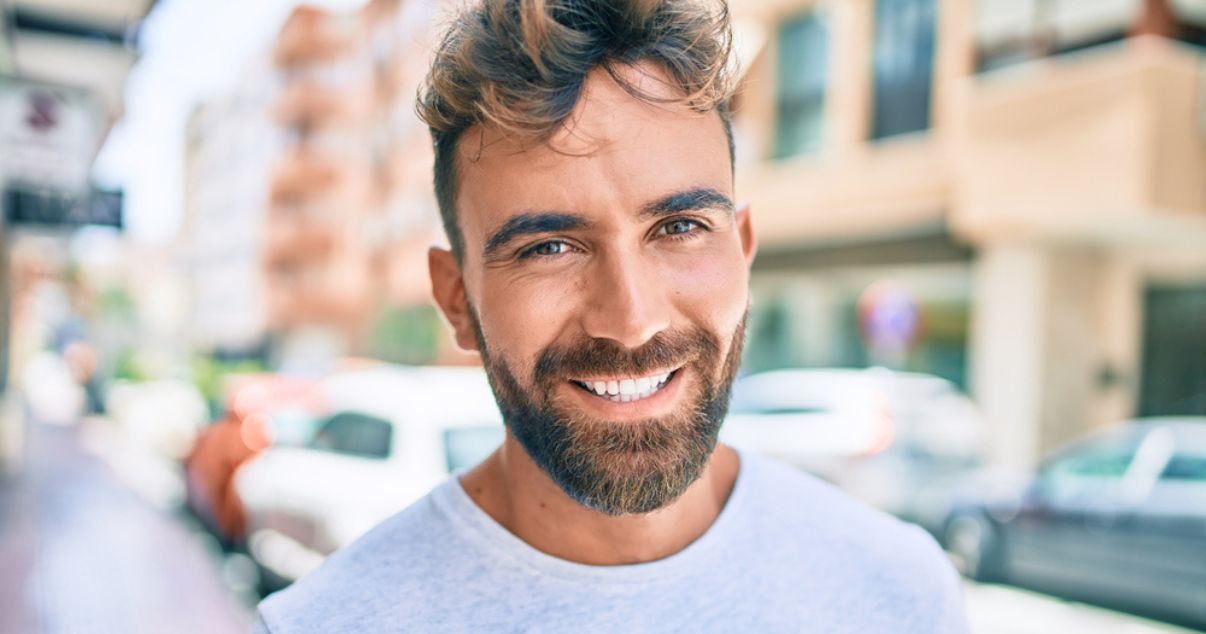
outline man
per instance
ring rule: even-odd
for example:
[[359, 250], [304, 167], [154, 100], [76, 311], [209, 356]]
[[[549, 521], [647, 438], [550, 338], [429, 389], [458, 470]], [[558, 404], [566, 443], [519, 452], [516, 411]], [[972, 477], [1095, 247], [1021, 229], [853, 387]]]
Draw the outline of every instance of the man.
[[966, 628], [956, 576], [930, 537], [874, 510], [795, 470], [716, 444], [742, 350], [755, 239], [748, 206], [734, 205], [731, 136], [727, 114], [728, 26], [727, 11], [684, 0], [476, 0], [438, 48], [419, 109], [436, 141], [435, 187], [451, 250], [432, 249], [429, 260], [434, 296], [462, 348], [479, 349], [509, 432], [501, 448], [476, 468], [459, 475], [327, 561], [321, 569], [261, 605], [257, 631], [277, 634], [356, 632], [963, 632]]

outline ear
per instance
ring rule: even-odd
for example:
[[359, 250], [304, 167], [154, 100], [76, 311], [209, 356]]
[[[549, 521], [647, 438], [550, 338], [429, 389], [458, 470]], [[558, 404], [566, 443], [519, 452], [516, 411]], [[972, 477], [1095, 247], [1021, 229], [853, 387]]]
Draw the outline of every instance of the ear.
[[738, 207], [735, 213], [738, 226], [738, 232], [741, 240], [743, 253], [747, 266], [747, 268], [751, 266], [757, 251], [757, 238], [752, 224], [750, 207], [749, 203], [741, 203]]
[[476, 337], [469, 311], [464, 282], [460, 267], [451, 251], [437, 247], [431, 247], [428, 254], [428, 264], [432, 287], [433, 298], [453, 332], [458, 348], [466, 352], [478, 352]]

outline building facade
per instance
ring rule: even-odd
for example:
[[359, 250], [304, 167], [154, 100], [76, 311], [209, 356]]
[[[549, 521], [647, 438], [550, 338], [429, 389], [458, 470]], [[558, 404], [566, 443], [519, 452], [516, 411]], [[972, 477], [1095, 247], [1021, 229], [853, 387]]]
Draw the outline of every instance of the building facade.
[[[1025, 467], [1060, 442], [1138, 414], [1206, 413], [1206, 336], [1200, 310], [1206, 291], [1206, 145], [1202, 124], [1202, 3], [1158, 0], [778, 0], [732, 3], [738, 23], [767, 34], [766, 44], [753, 52], [735, 108], [744, 161], [738, 166], [738, 197], [751, 202], [762, 247], [753, 272], [754, 303], [749, 350], [753, 368], [881, 364], [939, 374], [967, 387], [996, 425], [998, 462]], [[916, 311], [913, 338], [896, 355], [878, 350], [863, 308], [885, 284], [897, 289]]]
[[178, 240], [189, 285], [189, 344], [193, 349], [218, 350], [233, 354], [247, 354], [262, 347], [268, 331], [264, 299], [266, 287], [261, 265], [267, 203], [272, 172], [284, 145], [283, 135], [274, 124], [271, 111], [279, 95], [279, 86], [267, 55], [253, 61], [233, 87], [224, 96], [198, 107], [189, 119], [186, 135], [184, 216]]
[[341, 14], [306, 6], [297, 8], [281, 30], [272, 54], [283, 91], [275, 108], [276, 124], [285, 132], [286, 146], [273, 177], [267, 210], [263, 259], [269, 328], [282, 334], [282, 357], [315, 359], [349, 354], [373, 356], [399, 362], [467, 361], [456, 352], [431, 305], [425, 251], [444, 240], [430, 184], [432, 153], [427, 129], [414, 114], [414, 96], [424, 77], [433, 45], [429, 38], [438, 3], [425, 0], [374, 0], [355, 13]]

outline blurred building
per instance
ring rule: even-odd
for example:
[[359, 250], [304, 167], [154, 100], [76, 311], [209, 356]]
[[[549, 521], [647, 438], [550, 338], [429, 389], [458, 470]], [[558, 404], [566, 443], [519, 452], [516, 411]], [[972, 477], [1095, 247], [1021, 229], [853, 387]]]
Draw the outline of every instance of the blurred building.
[[190, 287], [189, 342], [195, 349], [219, 350], [229, 354], [252, 353], [262, 348], [267, 331], [264, 304], [265, 287], [261, 266], [261, 246], [272, 171], [282, 149], [283, 135], [274, 124], [272, 110], [280, 91], [268, 55], [252, 61], [235, 86], [222, 97], [196, 108], [187, 126], [184, 218], [179, 236]]
[[430, 26], [437, 2], [429, 0], [374, 0], [355, 13], [341, 13], [302, 4], [291, 13], [272, 46], [264, 70], [250, 73], [224, 97], [198, 110], [190, 127], [189, 218], [186, 228], [195, 262], [194, 317], [199, 328], [198, 348], [211, 350], [267, 343], [274, 364], [315, 371], [342, 355], [364, 355], [404, 362], [460, 361], [430, 302], [426, 258], [427, 247], [443, 240], [430, 184], [431, 150], [427, 129], [414, 115], [414, 97], [428, 65]]
[[282, 357], [314, 358], [324, 349], [333, 353], [370, 355], [396, 361], [431, 362], [450, 346], [429, 301], [425, 249], [442, 239], [430, 183], [431, 148], [426, 129], [414, 115], [413, 100], [429, 59], [433, 3], [426, 0], [375, 0], [355, 14], [344, 15], [304, 6], [294, 11], [275, 44], [274, 59], [283, 89], [276, 110], [277, 123], [286, 131], [286, 150], [273, 179], [266, 224], [263, 263], [269, 285], [267, 312], [270, 327], [282, 333]]
[[[1024, 466], [1056, 443], [1136, 414], [1206, 413], [1206, 160], [1202, 74], [1206, 1], [1185, 0], [732, 0], [739, 31], [768, 33], [767, 45], [753, 51], [735, 109], [740, 152], [738, 197], [751, 202], [761, 246], [753, 271], [754, 306], [747, 359], [750, 368], [884, 364], [943, 375], [967, 386], [999, 428], [999, 460]], [[900, 354], [884, 354], [873, 342], [902, 336]], [[881, 323], [867, 317], [885, 305], [892, 309]]]
[[262, 263], [268, 283], [267, 311], [270, 327], [287, 333], [287, 345], [297, 345], [300, 332], [309, 331], [304, 340], [314, 341], [318, 327], [329, 329], [333, 348], [346, 349], [358, 342], [377, 295], [378, 281], [375, 269], [381, 250], [373, 243], [380, 214], [379, 158], [372, 145], [380, 103], [368, 12], [345, 15], [303, 5], [294, 11], [283, 28], [273, 50], [274, 62], [283, 89], [275, 110], [277, 123], [285, 130], [286, 148], [272, 176]]

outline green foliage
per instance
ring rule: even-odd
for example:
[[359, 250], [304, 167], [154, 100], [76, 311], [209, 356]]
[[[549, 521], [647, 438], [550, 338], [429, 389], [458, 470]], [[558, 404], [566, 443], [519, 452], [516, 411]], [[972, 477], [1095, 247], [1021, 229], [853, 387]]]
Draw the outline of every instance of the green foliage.
[[227, 376], [237, 374], [252, 374], [265, 372], [266, 368], [262, 362], [254, 360], [222, 361], [206, 356], [198, 356], [193, 358], [191, 362], [193, 382], [198, 388], [206, 400], [210, 404], [211, 412], [216, 413], [220, 412], [224, 407], [222, 390]]
[[380, 313], [371, 331], [368, 351], [371, 356], [389, 362], [416, 365], [430, 364], [438, 354], [439, 336], [442, 326], [438, 313], [432, 306], [387, 307]]
[[109, 288], [102, 292], [99, 298], [99, 311], [102, 316], [119, 318], [133, 319], [136, 311], [135, 303], [125, 290], [118, 288]]
[[150, 376], [138, 358], [138, 356], [133, 350], [126, 350], [119, 355], [114, 363], [113, 374], [113, 379], [135, 382], [140, 382], [149, 380]]

